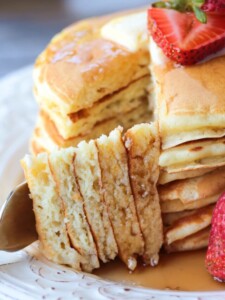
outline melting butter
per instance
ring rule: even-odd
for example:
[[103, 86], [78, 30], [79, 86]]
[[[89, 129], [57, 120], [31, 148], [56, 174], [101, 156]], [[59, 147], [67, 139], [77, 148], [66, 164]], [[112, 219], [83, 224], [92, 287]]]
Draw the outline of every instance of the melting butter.
[[101, 29], [101, 34], [104, 38], [112, 41], [123, 46], [133, 53], [141, 49], [146, 49], [147, 51], [148, 45], [148, 41], [147, 18], [147, 11], [141, 12], [128, 15], [121, 17], [116, 18], [105, 24]]

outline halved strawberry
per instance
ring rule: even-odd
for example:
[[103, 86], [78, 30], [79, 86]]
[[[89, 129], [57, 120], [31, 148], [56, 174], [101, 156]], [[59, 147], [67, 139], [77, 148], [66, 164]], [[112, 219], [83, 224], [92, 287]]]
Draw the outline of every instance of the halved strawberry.
[[206, 12], [221, 12], [219, 13], [224, 12], [225, 14], [225, 0], [205, 0], [204, 4], [201, 7], [202, 10]]
[[207, 13], [207, 23], [204, 24], [197, 20], [193, 12], [188, 12], [183, 13], [172, 9], [150, 8], [148, 11], [148, 24], [150, 33], [159, 47], [161, 47], [165, 55], [178, 63], [185, 65], [191, 65], [220, 50], [225, 47], [225, 15], [217, 13]]
[[216, 280], [221, 281], [225, 281], [225, 192], [219, 199], [213, 212], [212, 223], [210, 234], [208, 248], [205, 263], [208, 271]]

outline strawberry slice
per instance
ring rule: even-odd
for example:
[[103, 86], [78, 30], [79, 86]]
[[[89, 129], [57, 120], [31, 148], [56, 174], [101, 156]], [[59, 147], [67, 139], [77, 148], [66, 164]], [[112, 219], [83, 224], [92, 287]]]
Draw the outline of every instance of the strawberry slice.
[[206, 0], [202, 6], [201, 9], [206, 12], [218, 12], [222, 13], [221, 12], [225, 13], [225, 0]]
[[210, 233], [209, 242], [205, 263], [208, 271], [216, 280], [221, 281], [225, 281], [225, 192], [219, 199], [213, 212], [212, 225]]
[[221, 13], [207, 13], [207, 23], [204, 24], [197, 20], [193, 12], [182, 13], [172, 9], [150, 8], [148, 11], [148, 27], [153, 39], [156, 43], [163, 51], [166, 56], [178, 63], [184, 65], [190, 65], [198, 62], [208, 56], [224, 48], [225, 46], [225, 15]]

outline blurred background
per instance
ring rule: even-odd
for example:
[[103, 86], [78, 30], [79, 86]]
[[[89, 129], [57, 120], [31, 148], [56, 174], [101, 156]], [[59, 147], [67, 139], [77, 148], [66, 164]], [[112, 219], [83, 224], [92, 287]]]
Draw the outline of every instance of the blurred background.
[[0, 0], [0, 78], [10, 72], [29, 64], [32, 64], [37, 56], [47, 44], [53, 35], [69, 24], [80, 19], [109, 13], [142, 6], [146, 6], [151, 2], [146, 0], [61, 0]]

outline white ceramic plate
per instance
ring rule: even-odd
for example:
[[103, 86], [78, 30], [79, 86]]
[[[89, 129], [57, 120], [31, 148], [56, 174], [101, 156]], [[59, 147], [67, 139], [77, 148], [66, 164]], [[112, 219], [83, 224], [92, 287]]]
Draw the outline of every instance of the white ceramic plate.
[[[219, 300], [225, 299], [225, 292], [183, 292], [154, 290], [103, 280], [101, 278], [87, 274], [76, 272], [68, 268], [59, 266], [49, 262], [39, 254], [37, 243], [35, 243], [25, 250], [14, 253], [0, 252], [0, 299], [18, 299], [16, 300], [37, 299], [99, 299], [113, 299], [118, 300], [122, 299], [145, 300], [149, 299], [172, 300], [182, 299], [189, 300], [205, 300], [214, 299]], [[32, 95], [32, 68], [28, 67], [10, 75], [0, 81], [0, 192], [0, 199], [3, 201], [12, 188], [22, 180], [22, 171], [20, 167], [19, 161], [28, 150], [28, 141], [34, 124], [37, 111], [37, 107]]]

